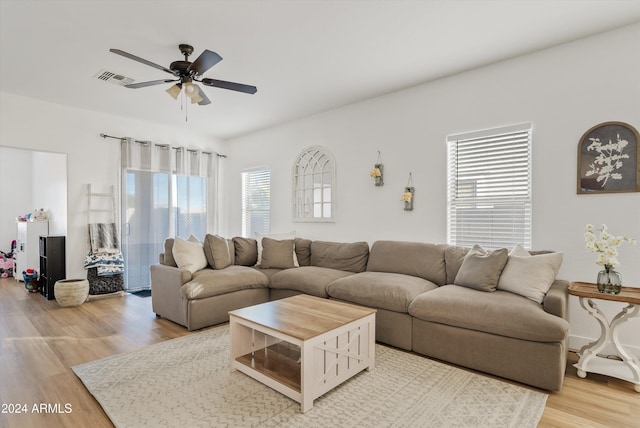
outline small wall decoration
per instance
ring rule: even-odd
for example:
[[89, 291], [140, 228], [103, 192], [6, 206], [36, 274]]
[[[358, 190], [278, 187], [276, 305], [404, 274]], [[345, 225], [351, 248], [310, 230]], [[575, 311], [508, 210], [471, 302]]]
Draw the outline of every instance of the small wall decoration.
[[577, 194], [587, 194], [625, 192], [640, 192], [640, 136], [635, 128], [628, 124], [621, 122], [606, 122], [597, 125], [588, 130], [580, 139], [578, 147]]
[[406, 186], [403, 195], [402, 193], [401, 199], [404, 203], [404, 210], [409, 211], [413, 210], [413, 203], [414, 199], [415, 189], [413, 185], [412, 173], [410, 171], [407, 187]]
[[383, 186], [384, 184], [383, 175], [384, 171], [383, 169], [384, 167], [381, 161], [381, 154], [379, 150], [378, 152], [378, 156], [377, 161], [370, 173], [370, 177], [374, 178], [375, 184], [375, 186]]

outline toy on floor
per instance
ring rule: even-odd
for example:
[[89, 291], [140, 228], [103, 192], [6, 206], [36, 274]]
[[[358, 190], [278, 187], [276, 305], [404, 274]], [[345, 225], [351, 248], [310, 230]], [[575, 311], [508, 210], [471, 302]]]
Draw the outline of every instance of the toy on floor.
[[13, 253], [6, 253], [0, 250], [0, 277], [5, 278], [13, 276], [14, 266]]
[[25, 287], [28, 291], [34, 293], [39, 292], [39, 274], [35, 269], [29, 268], [25, 270], [27, 271], [23, 271], [23, 276]]

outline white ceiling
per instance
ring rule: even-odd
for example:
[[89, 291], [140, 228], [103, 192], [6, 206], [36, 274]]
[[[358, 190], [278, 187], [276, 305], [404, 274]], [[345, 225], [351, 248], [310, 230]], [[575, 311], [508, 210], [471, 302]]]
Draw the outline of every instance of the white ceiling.
[[[56, 103], [195, 129], [218, 138], [230, 138], [305, 116], [405, 88], [434, 79], [640, 21], [640, 1], [636, 0], [526, 0], [466, 1], [342, 0], [307, 1], [281, 0], [189, 1], [95, 0], [0, 0], [0, 90]], [[205, 73], [206, 77], [258, 86], [255, 96], [214, 88], [204, 88], [212, 102], [209, 106], [188, 105], [188, 123], [179, 103], [164, 92], [164, 86], [128, 90], [93, 78], [101, 70], [113, 71], [141, 82], [166, 78], [168, 74], [109, 52], [109, 48], [117, 48], [167, 67], [173, 61], [183, 59], [176, 45], [185, 42], [194, 46], [193, 61], [205, 48], [217, 52], [225, 59]]]

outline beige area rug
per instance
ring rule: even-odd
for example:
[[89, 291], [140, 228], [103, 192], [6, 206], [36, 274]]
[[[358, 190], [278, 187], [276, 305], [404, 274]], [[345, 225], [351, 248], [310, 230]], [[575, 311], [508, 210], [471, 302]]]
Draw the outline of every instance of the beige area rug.
[[370, 372], [365, 371], [314, 401], [314, 407], [305, 414], [301, 413], [299, 404], [239, 372], [229, 372], [229, 328], [225, 325], [202, 332], [152, 345], [134, 352], [112, 356], [73, 367], [74, 371], [97, 400], [117, 427], [324, 427], [535, 427], [543, 412], [548, 395], [381, 345], [376, 344], [376, 368]]

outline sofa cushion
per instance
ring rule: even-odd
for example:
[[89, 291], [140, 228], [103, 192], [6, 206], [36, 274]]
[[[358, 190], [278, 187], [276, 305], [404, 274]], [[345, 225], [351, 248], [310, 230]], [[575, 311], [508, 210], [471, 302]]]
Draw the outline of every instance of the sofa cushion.
[[203, 246], [206, 258], [210, 267], [214, 269], [223, 269], [228, 266], [233, 265], [235, 261], [235, 246], [232, 240], [221, 237], [217, 235], [206, 234]]
[[[256, 237], [258, 255], [257, 264], [261, 265], [262, 261], [262, 257], [263, 245], [262, 241], [264, 237], [277, 240], [289, 240], [287, 239], [295, 240], [295, 231], [292, 231], [288, 233], [269, 234], [265, 234], [258, 232], [255, 233]], [[294, 261], [294, 266], [300, 266], [295, 253], [295, 249], [292, 249], [292, 253]]]
[[177, 264], [174, 259], [173, 254], [174, 238], [167, 238], [164, 242], [164, 258], [162, 264], [169, 266], [176, 267], [177, 267]]
[[235, 264], [243, 266], [252, 266], [256, 265], [258, 256], [257, 247], [257, 240], [250, 238], [238, 237], [234, 237], [233, 239], [235, 250]]
[[310, 260], [311, 252], [310, 248], [312, 241], [308, 239], [299, 238], [295, 238], [295, 252], [298, 260], [299, 266], [310, 266]]
[[529, 299], [512, 293], [498, 290], [492, 293], [487, 293], [469, 288], [452, 285], [446, 285], [416, 297], [409, 307], [409, 313], [416, 318], [432, 322], [514, 338], [542, 342], [557, 342], [562, 341], [567, 337], [569, 326], [567, 321], [544, 311], [543, 307]]
[[345, 271], [328, 268], [313, 266], [302, 266], [298, 268], [282, 270], [270, 277], [271, 282], [270, 287], [276, 289], [285, 289], [298, 291], [315, 296], [327, 298], [327, 286], [334, 281], [338, 279], [354, 275], [353, 273]]
[[404, 274], [419, 277], [427, 280], [439, 285], [444, 285], [446, 281], [446, 277], [444, 251], [443, 247], [428, 243], [393, 241], [376, 241], [372, 246], [367, 267], [367, 271], [374, 272], [383, 272]]
[[511, 292], [528, 298], [538, 303], [542, 303], [546, 294], [553, 283], [557, 275], [563, 260], [563, 254], [559, 252], [543, 254], [533, 256], [519, 245], [509, 255], [508, 260], [499, 279], [497, 289]]
[[263, 248], [261, 266], [266, 269], [278, 268], [280, 269], [295, 268], [293, 255], [294, 253], [294, 239], [284, 240], [277, 240], [265, 237], [262, 240], [262, 244]]
[[187, 299], [200, 299], [229, 293], [245, 289], [262, 288], [268, 288], [268, 278], [258, 270], [248, 267], [232, 265], [222, 269], [203, 269], [194, 273], [190, 282], [184, 284], [181, 288], [182, 295]]
[[342, 243], [319, 241], [313, 241], [310, 246], [311, 252], [310, 261], [311, 266], [328, 268], [357, 273], [365, 271], [369, 254], [369, 247], [366, 242]]
[[456, 276], [463, 262], [466, 255], [471, 249], [468, 247], [456, 246], [452, 245], [442, 244], [444, 250], [446, 273], [446, 284], [453, 284]]
[[277, 273], [282, 271], [282, 269], [271, 268], [267, 269], [262, 268], [260, 265], [255, 265], [250, 268], [252, 268], [260, 272], [265, 275], [269, 279], [269, 283], [271, 282], [271, 278]]
[[432, 282], [415, 276], [394, 273], [374, 272], [363, 272], [345, 278], [339, 279], [329, 284], [327, 291], [330, 297], [370, 307], [385, 309], [397, 312], [407, 313], [410, 304], [417, 295], [439, 287]]
[[178, 267], [185, 269], [192, 273], [205, 268], [208, 264], [202, 244], [192, 235], [187, 240], [177, 237], [175, 238], [172, 253]]
[[472, 249], [467, 253], [461, 266], [455, 278], [454, 283], [456, 285], [472, 288], [483, 291], [487, 291], [491, 292], [496, 290], [499, 278], [508, 258], [508, 250], [504, 248], [488, 252], [478, 245], [474, 245]]

